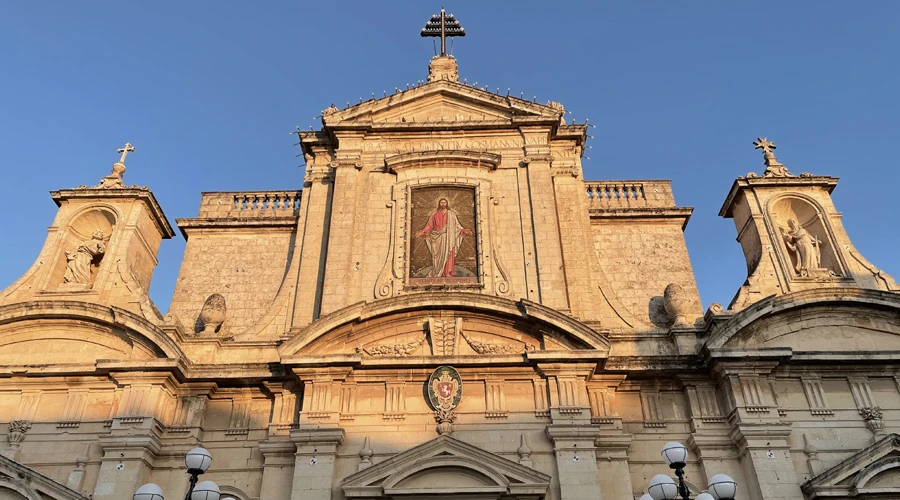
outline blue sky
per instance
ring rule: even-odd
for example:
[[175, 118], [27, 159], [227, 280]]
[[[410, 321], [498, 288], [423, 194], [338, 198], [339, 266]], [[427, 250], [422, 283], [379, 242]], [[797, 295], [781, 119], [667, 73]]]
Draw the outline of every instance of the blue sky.
[[[747, 273], [732, 221], [716, 215], [735, 177], [763, 169], [761, 156], [750, 143], [759, 135], [776, 141], [779, 160], [792, 171], [841, 177], [833, 196], [851, 240], [876, 265], [900, 280], [900, 235], [896, 224], [900, 122], [900, 1], [862, 2], [850, 7], [844, 2], [520, 2], [459, 1], [444, 4], [464, 25], [468, 35], [454, 44], [462, 78], [495, 88], [563, 103], [578, 122], [587, 118], [596, 125], [585, 165], [586, 179], [672, 179], [677, 203], [696, 208], [685, 235], [703, 301], [728, 303]], [[298, 125], [305, 130], [330, 102], [342, 106], [425, 78], [433, 44], [417, 33], [441, 4], [420, 1], [368, 2], [117, 2], [96, 0], [88, 2], [0, 2], [0, 152], [5, 208], [0, 227], [6, 243], [0, 244], [0, 290], [20, 276], [36, 258], [56, 211], [48, 190], [98, 183], [118, 157], [114, 150], [129, 140], [138, 150], [128, 158], [127, 184], [150, 185], [169, 219], [196, 216], [201, 191], [301, 188], [302, 174], [290, 132]], [[184, 249], [181, 236], [163, 243], [150, 294], [162, 311], [168, 309]]]

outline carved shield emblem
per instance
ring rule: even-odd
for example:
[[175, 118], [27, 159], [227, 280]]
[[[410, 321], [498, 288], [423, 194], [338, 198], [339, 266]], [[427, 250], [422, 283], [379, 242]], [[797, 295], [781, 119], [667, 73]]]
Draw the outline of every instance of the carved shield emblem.
[[435, 411], [446, 411], [451, 410], [459, 404], [462, 394], [462, 382], [459, 373], [453, 367], [447, 366], [441, 366], [436, 369], [429, 378], [427, 390], [430, 404]]

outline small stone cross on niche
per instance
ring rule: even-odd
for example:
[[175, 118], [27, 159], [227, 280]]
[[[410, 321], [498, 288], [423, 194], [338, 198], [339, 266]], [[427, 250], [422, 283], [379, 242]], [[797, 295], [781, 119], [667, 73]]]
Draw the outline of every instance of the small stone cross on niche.
[[131, 144], [126, 142], [125, 146], [116, 150], [122, 155], [118, 163], [124, 164], [126, 157], [129, 152], [134, 152], [135, 148]]

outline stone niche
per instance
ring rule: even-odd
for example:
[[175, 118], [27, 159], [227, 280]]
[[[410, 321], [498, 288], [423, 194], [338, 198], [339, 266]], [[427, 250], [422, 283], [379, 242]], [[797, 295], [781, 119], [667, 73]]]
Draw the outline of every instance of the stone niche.
[[[61, 235], [61, 243], [59, 247], [54, 266], [47, 283], [45, 289], [50, 290], [75, 287], [85, 289], [90, 288], [95, 282], [109, 242], [116, 225], [116, 216], [110, 209], [96, 207], [87, 210], [75, 217]], [[87, 282], [80, 282], [73, 279], [70, 262], [72, 266], [78, 266], [77, 261], [83, 258], [88, 264], [89, 277]], [[87, 253], [86, 247], [93, 247], [91, 252]], [[75, 255], [84, 252], [83, 256]]]
[[[785, 196], [770, 201], [769, 215], [770, 222], [773, 227], [774, 239], [780, 242], [779, 249], [785, 263], [795, 278], [822, 278], [839, 277], [844, 274], [844, 267], [838, 255], [835, 251], [833, 234], [823, 216], [822, 211], [814, 202], [797, 196]], [[808, 251], [813, 252], [809, 257], [805, 256]]]

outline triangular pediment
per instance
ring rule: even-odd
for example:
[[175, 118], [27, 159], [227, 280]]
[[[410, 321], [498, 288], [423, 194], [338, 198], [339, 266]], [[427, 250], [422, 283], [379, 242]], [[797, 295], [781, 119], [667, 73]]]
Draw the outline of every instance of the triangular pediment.
[[470, 495], [483, 497], [517, 496], [539, 499], [546, 495], [550, 482], [550, 476], [459, 440], [445, 435], [410, 449], [346, 478], [341, 486], [346, 498], [378, 498], [408, 495]]
[[515, 97], [495, 94], [481, 89], [451, 81], [436, 81], [378, 99], [372, 99], [342, 110], [332, 108], [324, 112], [323, 119], [326, 128], [353, 128], [362, 126], [375, 128], [392, 127], [413, 128], [443, 124], [458, 126], [468, 124], [497, 125], [517, 123], [543, 122], [558, 124], [564, 113], [563, 108], [539, 104]]
[[23, 498], [27, 500], [88, 500], [85, 496], [74, 490], [55, 481], [44, 475], [5, 456], [0, 455], [0, 498]]
[[826, 498], [833, 499], [868, 498], [900, 498], [900, 434], [891, 434], [883, 437], [874, 443], [814, 477], [801, 486], [804, 492], [810, 499]]

